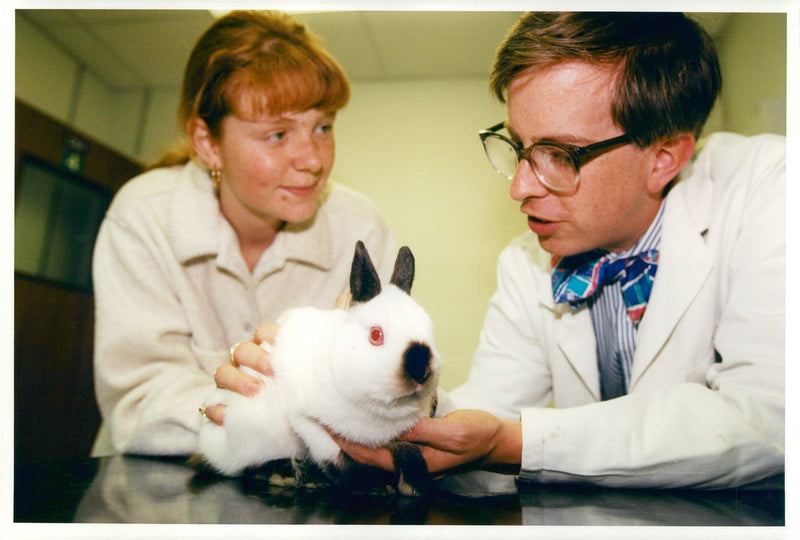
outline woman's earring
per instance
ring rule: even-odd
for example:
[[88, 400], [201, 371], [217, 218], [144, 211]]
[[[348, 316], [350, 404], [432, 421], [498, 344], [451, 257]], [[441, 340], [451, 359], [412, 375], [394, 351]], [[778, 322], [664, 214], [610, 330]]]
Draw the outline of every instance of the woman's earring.
[[216, 189], [219, 189], [220, 184], [221, 180], [221, 170], [219, 169], [212, 169], [210, 172], [211, 179], [213, 184]]

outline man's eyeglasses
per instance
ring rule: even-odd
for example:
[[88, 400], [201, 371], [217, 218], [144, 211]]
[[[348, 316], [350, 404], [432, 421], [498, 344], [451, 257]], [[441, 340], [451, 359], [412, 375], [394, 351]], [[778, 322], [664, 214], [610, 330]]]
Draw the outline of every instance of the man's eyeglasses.
[[540, 181], [549, 189], [556, 192], [573, 192], [577, 190], [580, 167], [588, 161], [618, 146], [632, 142], [632, 135], [626, 134], [582, 147], [563, 143], [546, 141], [537, 142], [526, 148], [498, 132], [505, 127], [503, 122], [479, 132], [486, 154], [490, 162], [498, 172], [509, 179], [514, 178], [521, 160], [527, 160]]

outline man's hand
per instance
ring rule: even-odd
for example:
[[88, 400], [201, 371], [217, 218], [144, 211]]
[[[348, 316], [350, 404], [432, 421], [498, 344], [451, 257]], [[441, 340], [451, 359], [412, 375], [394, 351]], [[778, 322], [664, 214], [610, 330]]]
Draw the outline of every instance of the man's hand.
[[[278, 329], [277, 325], [270, 323], [265, 323], [256, 330], [253, 340], [239, 343], [231, 350], [231, 361], [221, 365], [215, 371], [214, 378], [218, 387], [228, 389], [248, 397], [257, 393], [263, 384], [261, 380], [238, 369], [239, 366], [246, 366], [269, 377], [274, 373], [269, 362], [270, 358], [269, 353], [260, 347], [260, 344], [265, 342], [273, 344]], [[204, 409], [204, 414], [212, 421], [221, 425], [224, 420], [225, 407], [221, 405], [212, 405]]]
[[[479, 410], [457, 410], [442, 418], [424, 418], [398, 439], [422, 444], [422, 452], [431, 474], [449, 472], [464, 468], [475, 468], [515, 474], [520, 470], [522, 440], [520, 422], [505, 420]], [[373, 448], [352, 443], [333, 435], [336, 441], [345, 452], [358, 462], [393, 471], [392, 455], [387, 448]]]

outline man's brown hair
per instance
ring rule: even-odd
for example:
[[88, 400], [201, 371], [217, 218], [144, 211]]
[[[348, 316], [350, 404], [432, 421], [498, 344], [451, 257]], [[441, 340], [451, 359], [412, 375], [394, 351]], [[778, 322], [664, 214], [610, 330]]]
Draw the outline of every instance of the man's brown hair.
[[670, 139], [682, 133], [691, 133], [698, 138], [721, 88], [721, 72], [713, 41], [698, 23], [680, 13], [587, 13], [533, 12], [521, 17], [499, 48], [491, 74], [490, 87], [500, 101], [504, 103], [510, 82], [519, 74], [565, 61], [584, 61], [612, 67], [616, 70], [616, 87], [613, 92], [611, 115], [615, 122], [634, 137], [636, 143], [643, 147], [659, 140]]

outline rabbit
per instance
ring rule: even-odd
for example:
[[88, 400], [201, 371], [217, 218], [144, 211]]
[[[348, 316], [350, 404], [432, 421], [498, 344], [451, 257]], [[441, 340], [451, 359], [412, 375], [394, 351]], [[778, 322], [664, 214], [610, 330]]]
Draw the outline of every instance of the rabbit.
[[428, 471], [419, 447], [413, 443], [393, 442], [395, 438], [435, 411], [440, 359], [434, 345], [432, 322], [426, 311], [409, 295], [416, 267], [411, 249], [404, 246], [399, 250], [390, 283], [382, 287], [377, 273], [363, 242], [357, 241], [350, 274], [351, 305], [346, 309], [323, 310], [309, 307], [287, 310], [277, 321], [279, 329], [273, 345], [261, 345], [271, 353], [272, 376], [268, 377], [242, 367], [265, 382], [262, 389], [250, 398], [219, 388], [212, 391], [205, 403], [227, 405], [223, 426], [204, 419], [199, 432], [198, 447], [200, 460], [213, 470], [227, 476], [236, 476], [271, 461], [289, 459], [293, 462], [309, 460], [321, 469], [332, 483], [340, 486], [357, 483], [359, 476], [387, 474], [358, 464], [344, 453], [327, 432], [332, 431], [351, 441], [375, 447], [387, 446], [391, 449], [397, 473], [389, 482], [403, 495], [423, 495], [429, 487]]

